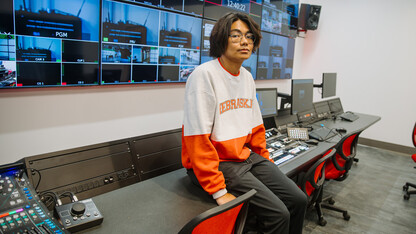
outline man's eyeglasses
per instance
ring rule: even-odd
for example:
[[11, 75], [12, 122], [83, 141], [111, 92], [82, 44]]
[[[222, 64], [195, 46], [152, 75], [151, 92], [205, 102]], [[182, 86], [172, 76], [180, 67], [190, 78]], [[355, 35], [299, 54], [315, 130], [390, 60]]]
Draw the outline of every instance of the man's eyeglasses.
[[[241, 32], [235, 31], [228, 36], [231, 38], [231, 42], [234, 43], [240, 43], [242, 41], [243, 35]], [[246, 38], [248, 44], [253, 44], [255, 41], [255, 37], [253, 33], [247, 33], [243, 36]]]

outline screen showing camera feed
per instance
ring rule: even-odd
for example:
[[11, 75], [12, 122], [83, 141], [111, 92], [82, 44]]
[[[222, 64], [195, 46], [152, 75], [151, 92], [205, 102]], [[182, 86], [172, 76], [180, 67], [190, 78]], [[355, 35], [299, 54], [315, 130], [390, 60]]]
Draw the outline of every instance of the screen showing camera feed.
[[274, 34], [263, 32], [262, 34], [263, 38], [260, 46], [258, 54], [257, 75], [257, 80], [268, 79], [291, 79], [293, 72], [293, 63], [294, 53], [295, 39], [290, 38]]
[[279, 34], [290, 37], [296, 37], [297, 29], [298, 14], [299, 0], [264, 0], [263, 4], [261, 22], [261, 29], [264, 31], [271, 32]]
[[70, 0], [2, 0], [0, 11], [0, 88], [78, 86], [117, 84], [185, 82], [198, 65], [213, 59], [209, 54], [209, 38], [213, 27], [218, 19], [228, 12], [239, 12], [247, 14], [261, 26], [263, 38], [260, 48], [252, 53], [251, 57], [243, 62], [242, 66], [252, 74], [254, 79], [287, 79], [292, 77], [294, 38], [296, 34], [299, 0]]
[[207, 20], [203, 20], [202, 29], [202, 34], [201, 53], [201, 64], [211, 60], [215, 58], [209, 56], [210, 42], [210, 38], [211, 32], [216, 22], [217, 21]]
[[13, 14], [13, 0], [2, 0], [2, 4], [0, 8], [0, 33], [3, 34], [14, 34]]
[[[164, 82], [184, 82], [195, 68], [200, 63], [201, 29], [202, 19], [187, 15], [118, 2], [105, 0], [103, 3], [103, 23], [102, 46], [101, 53], [103, 74], [102, 75], [101, 84]], [[128, 73], [125, 66], [130, 66]], [[110, 76], [111, 72], [115, 76]], [[130, 74], [128, 78], [126, 74]]]

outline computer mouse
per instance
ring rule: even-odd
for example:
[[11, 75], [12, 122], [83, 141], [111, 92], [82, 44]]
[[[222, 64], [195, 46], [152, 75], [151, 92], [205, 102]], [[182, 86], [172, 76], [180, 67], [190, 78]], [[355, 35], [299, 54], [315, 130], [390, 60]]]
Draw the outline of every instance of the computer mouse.
[[339, 133], [345, 133], [348, 131], [344, 128], [336, 128], [336, 131]]
[[320, 142], [318, 140], [314, 139], [310, 139], [304, 142], [311, 145], [316, 145]]

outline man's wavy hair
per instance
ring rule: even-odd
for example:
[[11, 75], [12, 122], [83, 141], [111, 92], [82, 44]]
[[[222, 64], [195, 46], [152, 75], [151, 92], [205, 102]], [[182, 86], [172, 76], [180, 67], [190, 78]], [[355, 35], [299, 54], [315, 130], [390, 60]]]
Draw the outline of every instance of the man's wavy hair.
[[209, 56], [216, 58], [221, 57], [221, 55], [225, 53], [228, 45], [228, 39], [231, 30], [231, 26], [235, 21], [240, 20], [244, 22], [248, 25], [250, 33], [253, 33], [256, 39], [253, 45], [253, 53], [258, 49], [262, 37], [260, 31], [260, 27], [252, 18], [245, 14], [241, 13], [236, 13], [232, 12], [228, 13], [219, 19], [213, 28], [210, 37], [210, 45]]

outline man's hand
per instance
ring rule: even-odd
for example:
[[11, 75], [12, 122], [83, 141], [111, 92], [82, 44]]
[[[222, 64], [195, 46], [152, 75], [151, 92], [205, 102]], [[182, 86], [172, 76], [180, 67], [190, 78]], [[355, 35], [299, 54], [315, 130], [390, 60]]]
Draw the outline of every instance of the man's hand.
[[224, 204], [236, 198], [235, 196], [229, 193], [226, 193], [225, 195], [216, 199], [217, 204], [220, 205]]

